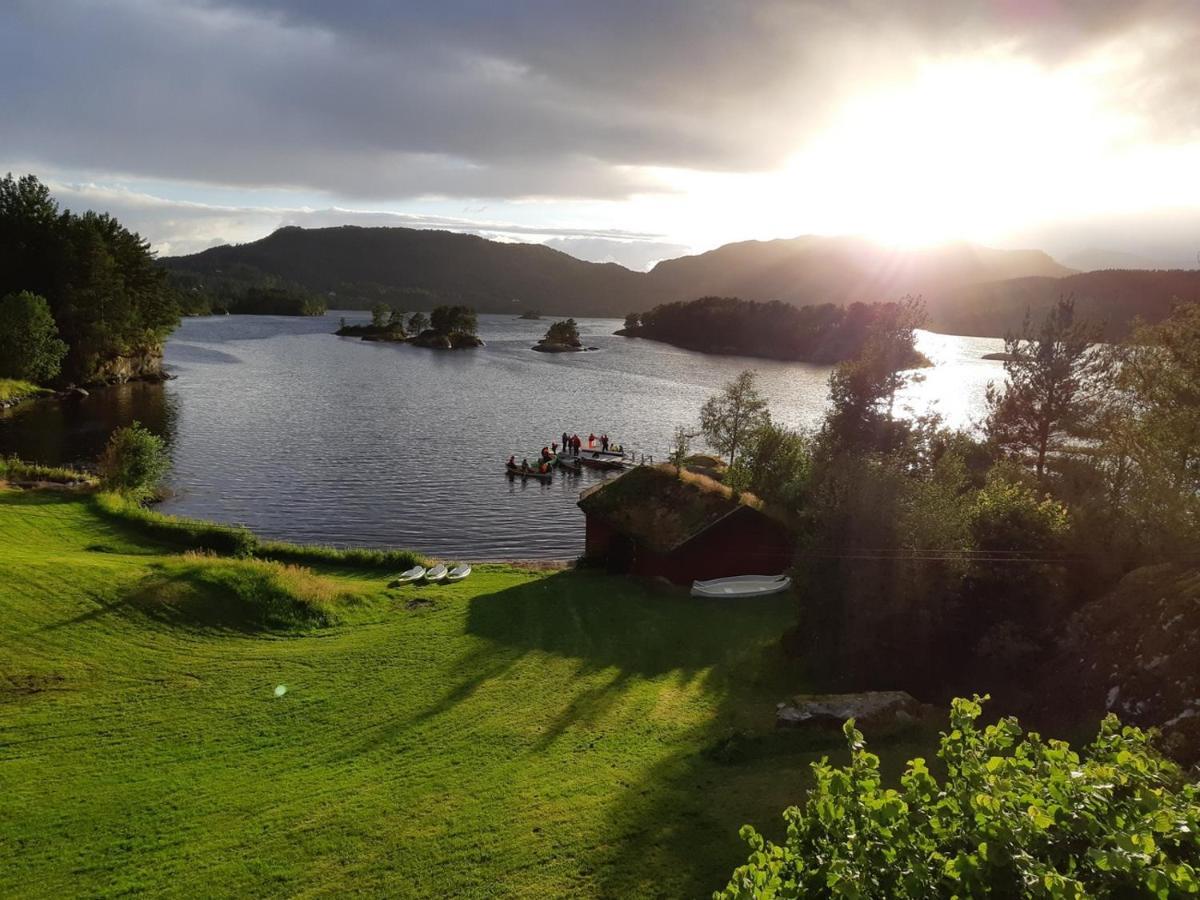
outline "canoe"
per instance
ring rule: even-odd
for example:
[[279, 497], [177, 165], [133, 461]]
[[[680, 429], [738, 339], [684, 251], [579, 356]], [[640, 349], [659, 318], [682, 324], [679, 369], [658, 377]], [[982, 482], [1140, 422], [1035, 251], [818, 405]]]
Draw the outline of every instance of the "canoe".
[[423, 578], [427, 582], [436, 582], [445, 578], [447, 574], [447, 569], [445, 565], [441, 564], [437, 564], [426, 571]]
[[463, 580], [471, 574], [471, 566], [463, 564], [451, 568], [445, 576], [445, 580], [449, 582], [459, 581]]
[[792, 583], [790, 577], [781, 574], [773, 576], [767, 575], [747, 575], [704, 581], [694, 581], [690, 593], [695, 597], [726, 598], [755, 597], [766, 596], [789, 590]]
[[426, 569], [422, 566], [415, 566], [397, 576], [391, 583], [392, 586], [412, 583], [422, 578], [426, 575]]
[[520, 466], [516, 466], [506, 465], [506, 471], [510, 477], [532, 478], [544, 481], [548, 481], [552, 480], [552, 471], [547, 471], [545, 474], [532, 469], [528, 471], [522, 470]]

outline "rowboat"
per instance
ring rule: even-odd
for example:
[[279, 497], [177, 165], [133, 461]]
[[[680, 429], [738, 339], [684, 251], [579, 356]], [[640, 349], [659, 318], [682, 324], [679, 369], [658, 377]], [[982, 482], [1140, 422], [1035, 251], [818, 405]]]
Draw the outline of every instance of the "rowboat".
[[425, 567], [417, 565], [403, 572], [399, 575], [391, 582], [390, 586], [395, 586], [412, 583], [424, 577], [426, 573]]
[[691, 595], [695, 597], [722, 598], [737, 598], [767, 596], [789, 590], [792, 583], [790, 577], [781, 574], [773, 576], [767, 575], [754, 575], [738, 576], [706, 581], [694, 581], [691, 590]]
[[454, 582], [463, 580], [471, 574], [471, 567], [465, 564], [461, 564], [451, 568], [445, 577], [446, 582]]
[[595, 469], [616, 470], [626, 468], [626, 462], [622, 459], [607, 457], [603, 457], [598, 454], [593, 455], [589, 452], [581, 453], [580, 457], [576, 457], [582, 465]]
[[552, 471], [548, 471], [544, 473], [538, 471], [534, 469], [524, 470], [519, 466], [510, 465], [506, 465], [507, 472], [510, 477], [533, 478], [541, 481], [548, 482], [552, 480]]
[[553, 463], [563, 469], [570, 474], [577, 474], [579, 471], [579, 465], [578, 458], [565, 455], [557, 455], [554, 460]]
[[426, 582], [435, 582], [440, 581], [446, 577], [447, 573], [446, 565], [438, 564], [425, 571], [424, 578]]

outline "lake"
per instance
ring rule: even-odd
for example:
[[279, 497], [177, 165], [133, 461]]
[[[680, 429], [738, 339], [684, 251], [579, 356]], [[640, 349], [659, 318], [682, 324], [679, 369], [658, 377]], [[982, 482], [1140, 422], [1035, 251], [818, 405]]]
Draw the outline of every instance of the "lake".
[[[133, 384], [101, 389], [81, 401], [30, 403], [0, 415], [0, 452], [48, 463], [85, 461], [99, 452], [112, 429], [136, 419], [166, 437], [173, 461], [165, 512], [246, 525], [264, 537], [341, 545], [412, 547], [447, 559], [570, 558], [583, 551], [583, 516], [574, 504], [581, 489], [611, 475], [586, 471], [581, 477], [556, 476], [551, 485], [508, 480], [502, 465], [511, 453], [531, 458], [563, 432], [605, 434], [637, 453], [664, 459], [676, 424], [695, 424], [702, 402], [743, 368], [755, 368], [775, 419], [796, 428], [814, 428], [826, 410], [829, 367], [696, 353], [645, 340], [614, 336], [620, 319], [580, 319], [581, 336], [596, 352], [552, 355], [529, 350], [550, 322], [481, 314], [482, 348], [448, 352], [335, 337], [339, 317], [365, 323], [367, 313], [333, 311], [321, 318], [226, 316], [185, 319], [165, 346], [165, 363], [176, 379], [164, 384]], [[1001, 364], [979, 358], [1003, 347], [998, 339], [958, 337], [922, 332], [917, 345], [935, 363], [901, 400], [915, 412], [937, 409], [949, 425], [967, 427], [982, 418], [985, 384], [1004, 378]]]

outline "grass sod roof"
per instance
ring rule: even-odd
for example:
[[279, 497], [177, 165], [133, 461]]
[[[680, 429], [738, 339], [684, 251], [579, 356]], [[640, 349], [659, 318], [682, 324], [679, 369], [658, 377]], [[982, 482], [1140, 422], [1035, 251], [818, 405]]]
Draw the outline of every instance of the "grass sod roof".
[[578, 504], [585, 513], [598, 516], [624, 533], [635, 538], [655, 552], [664, 553], [675, 549], [727, 516], [744, 507], [749, 507], [786, 526], [786, 520], [763, 505], [753, 494], [737, 494], [730, 488], [710, 478], [683, 470], [682, 477], [674, 465], [638, 466], [617, 478], [584, 492]]

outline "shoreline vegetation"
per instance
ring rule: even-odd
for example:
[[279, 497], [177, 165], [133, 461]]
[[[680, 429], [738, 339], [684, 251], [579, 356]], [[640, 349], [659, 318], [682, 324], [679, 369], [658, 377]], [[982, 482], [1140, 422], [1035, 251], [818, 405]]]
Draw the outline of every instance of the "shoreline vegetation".
[[[797, 307], [777, 301], [763, 303], [736, 297], [708, 297], [660, 305], [644, 313], [627, 314], [624, 327], [616, 331], [617, 335], [650, 339], [704, 353], [723, 354], [821, 364], [835, 364], [859, 357], [872, 331], [902, 315], [908, 298], [900, 302]], [[904, 369], [932, 366], [929, 359], [913, 348], [903, 362]]]
[[549, 353], [582, 352], [594, 350], [598, 348], [583, 346], [575, 319], [571, 318], [566, 320], [554, 322], [547, 330], [544, 337], [531, 349], [538, 352]]

